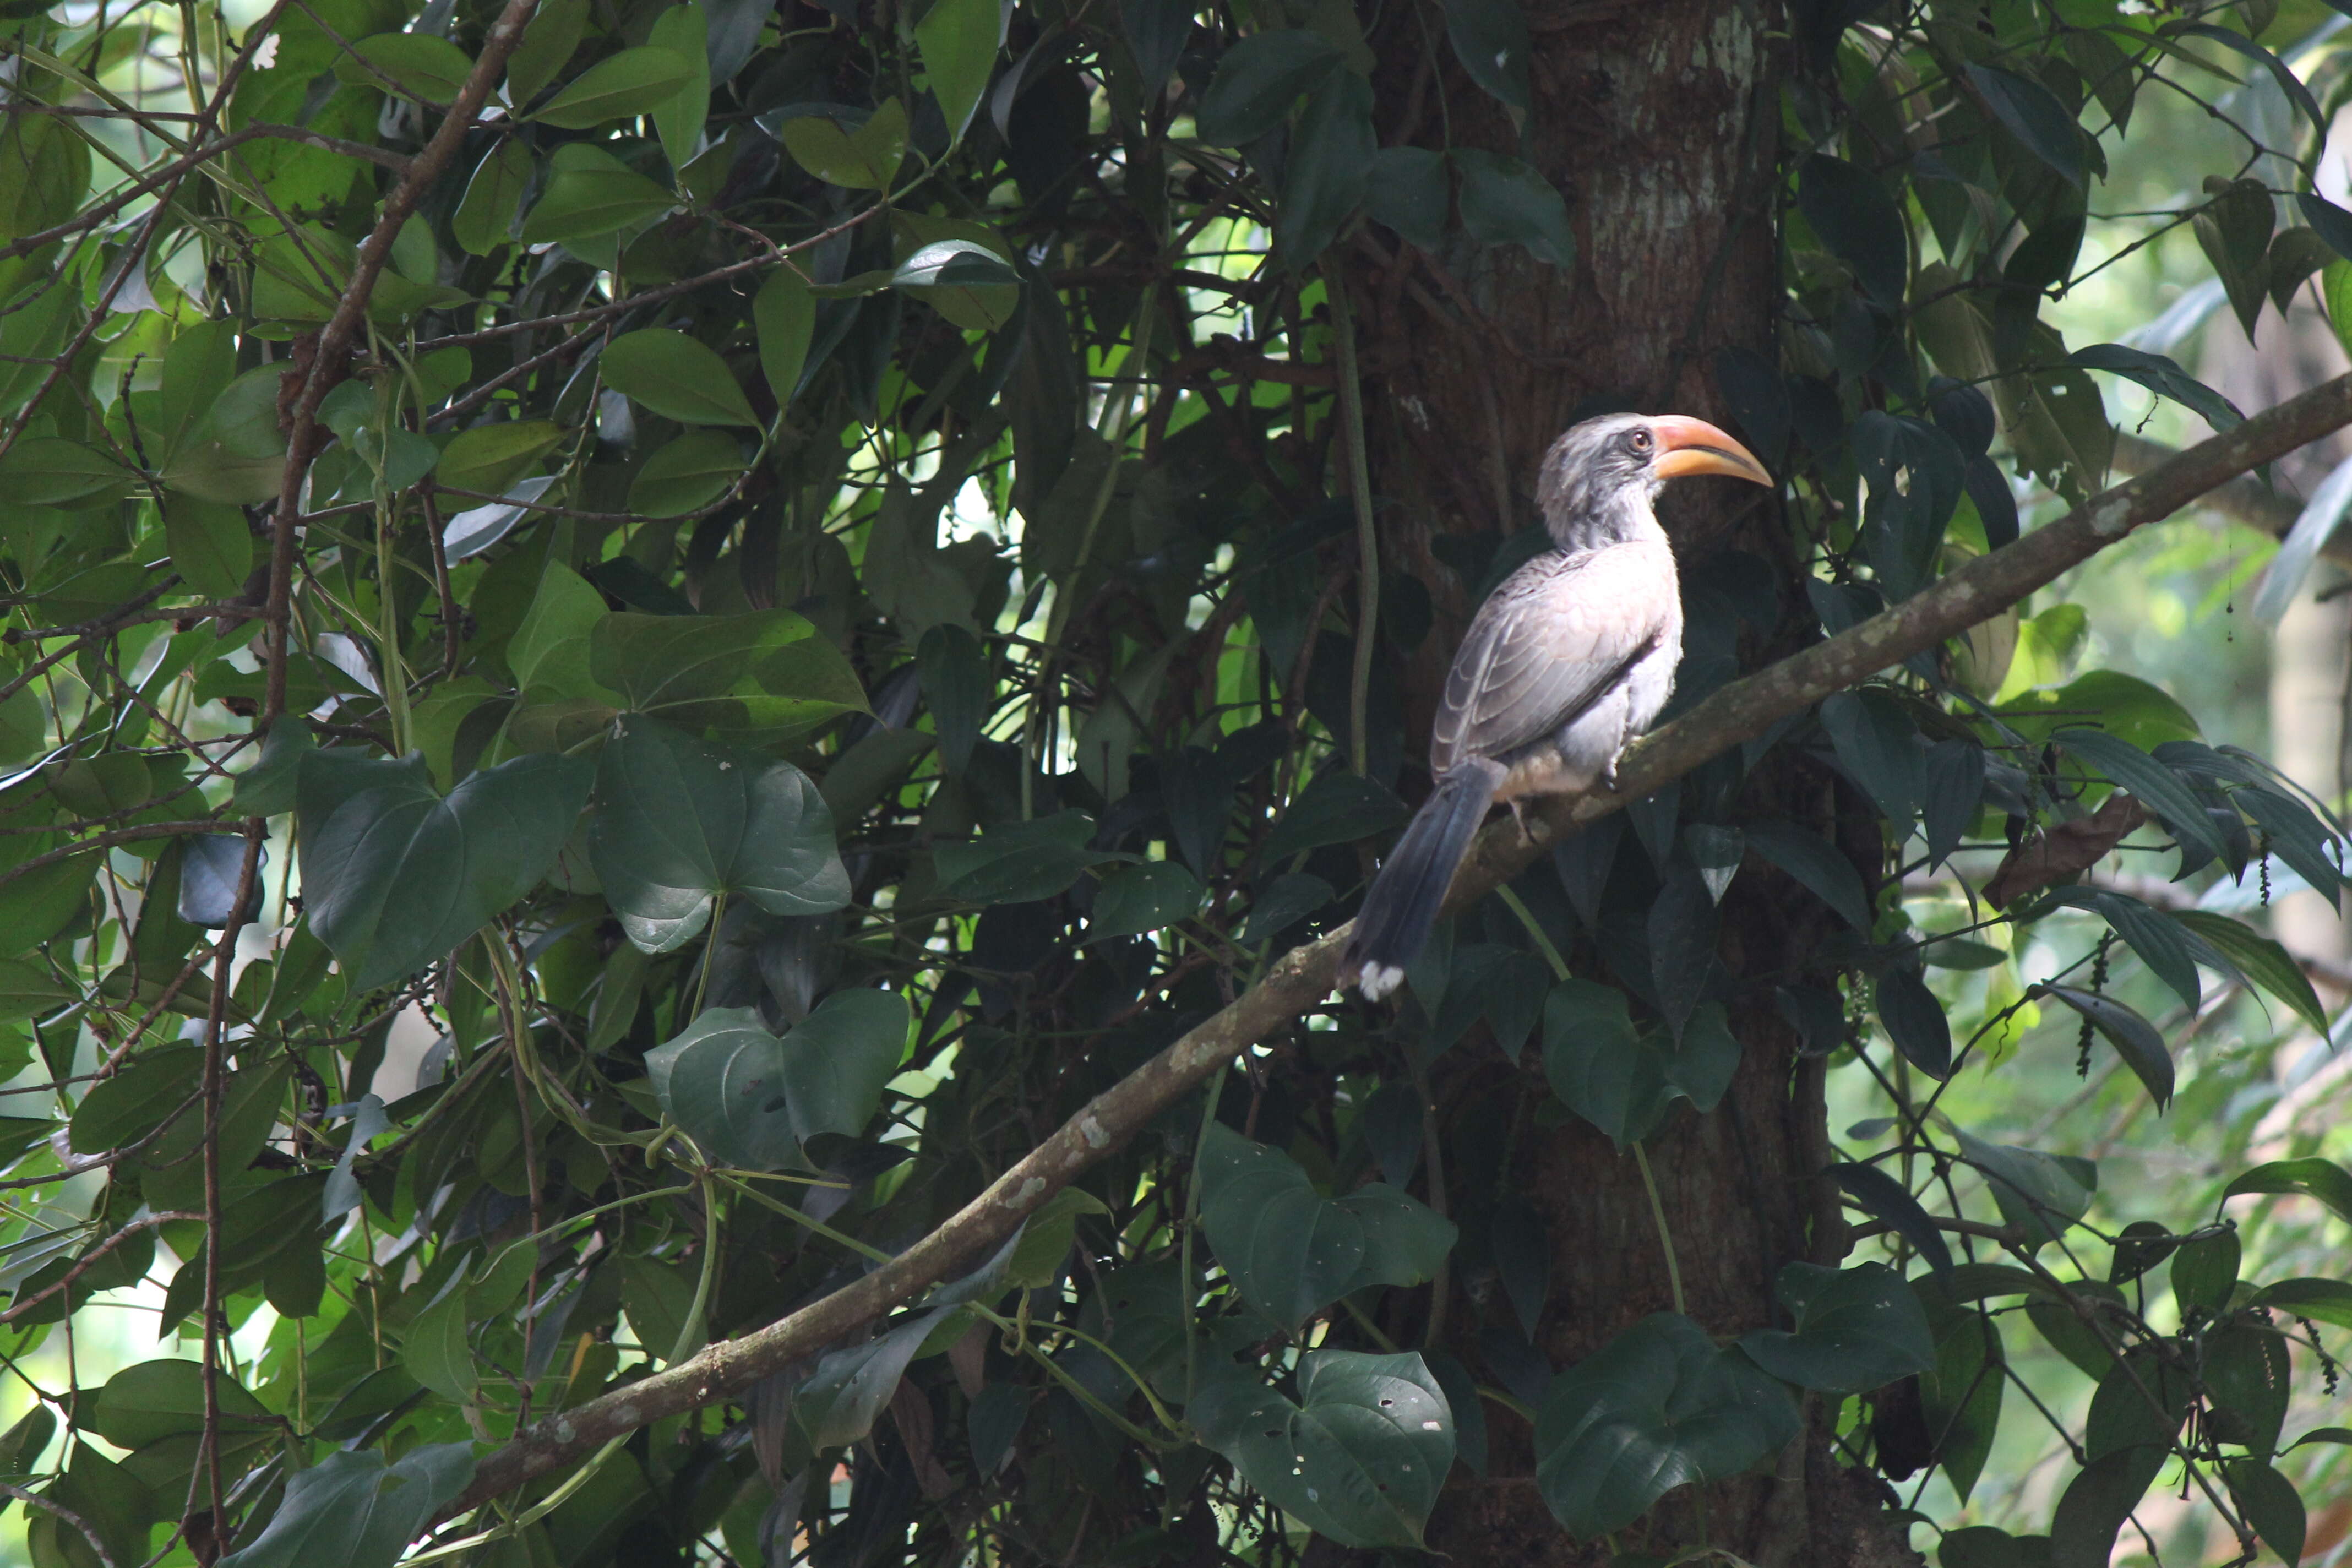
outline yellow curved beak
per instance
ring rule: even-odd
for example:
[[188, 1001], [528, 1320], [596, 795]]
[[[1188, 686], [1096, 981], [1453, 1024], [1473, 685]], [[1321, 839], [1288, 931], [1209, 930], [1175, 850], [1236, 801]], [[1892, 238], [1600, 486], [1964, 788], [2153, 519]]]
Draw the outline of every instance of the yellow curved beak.
[[1769, 486], [1774, 481], [1758, 459], [1737, 440], [1714, 425], [1692, 416], [1661, 416], [1651, 421], [1660, 450], [1653, 467], [1661, 479], [1699, 475], [1723, 475]]

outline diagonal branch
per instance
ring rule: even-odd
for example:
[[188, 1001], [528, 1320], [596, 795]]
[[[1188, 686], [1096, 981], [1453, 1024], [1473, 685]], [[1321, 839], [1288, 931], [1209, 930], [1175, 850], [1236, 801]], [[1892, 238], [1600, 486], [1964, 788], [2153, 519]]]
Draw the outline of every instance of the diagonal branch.
[[[1094, 1100], [960, 1211], [874, 1272], [762, 1329], [712, 1346], [680, 1364], [533, 1425], [482, 1461], [468, 1489], [444, 1516], [455, 1515], [576, 1461], [632, 1429], [732, 1396], [770, 1373], [856, 1331], [1002, 1243], [1048, 1198], [1207, 1079], [1240, 1051], [1286, 1025], [1329, 995], [1347, 926], [1277, 960], [1258, 984]], [[2106, 492], [2063, 518], [1968, 564], [1886, 612], [1723, 689], [1630, 750], [1620, 767], [1621, 793], [1554, 798], [1528, 816], [1527, 838], [1507, 823], [1483, 833], [1453, 887], [1448, 907], [1462, 908], [1519, 872], [1564, 837], [1814, 704], [2000, 612], [2144, 524], [2162, 519], [2241, 474], [2352, 423], [2352, 374], [2284, 403]]]

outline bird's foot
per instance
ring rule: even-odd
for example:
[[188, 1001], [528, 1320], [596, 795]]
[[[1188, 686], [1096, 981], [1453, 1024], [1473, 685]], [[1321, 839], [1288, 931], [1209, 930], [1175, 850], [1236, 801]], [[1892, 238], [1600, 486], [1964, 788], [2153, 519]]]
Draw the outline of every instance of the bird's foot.
[[1517, 827], [1521, 848], [1531, 847], [1533, 840], [1524, 815], [1524, 797], [1515, 797], [1507, 803]]

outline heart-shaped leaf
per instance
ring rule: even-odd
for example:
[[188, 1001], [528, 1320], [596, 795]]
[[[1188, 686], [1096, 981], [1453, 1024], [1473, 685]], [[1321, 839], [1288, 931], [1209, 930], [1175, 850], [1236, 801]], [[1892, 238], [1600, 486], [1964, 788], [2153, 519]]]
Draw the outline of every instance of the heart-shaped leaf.
[[1737, 1349], [1718, 1349], [1699, 1326], [1675, 1313], [1658, 1313], [1644, 1320], [1554, 1379], [1538, 1414], [1535, 1435], [1536, 1480], [1553, 1513], [1572, 1534], [1588, 1542], [1629, 1525], [1668, 1491], [1685, 1484], [1734, 1476], [1787, 1443], [1800, 1429], [1797, 1407], [1787, 1393]]
[[1380, 1355], [1326, 1350], [1303, 1357], [1299, 1374], [1300, 1405], [1276, 1390], [1234, 1380], [1213, 1384], [1199, 1394], [1186, 1412], [1205, 1444], [1233, 1462], [1248, 1481], [1276, 1506], [1338, 1543], [1353, 1548], [1415, 1548], [1455, 1453], [1454, 1418], [1445, 1395], [1418, 1353]]
[[719, 893], [740, 893], [774, 915], [825, 914], [846, 904], [850, 884], [836, 850], [831, 817], [813, 783], [789, 763], [710, 744], [643, 715], [626, 715], [604, 750], [595, 774], [597, 811], [591, 835], [591, 862], [629, 939], [646, 952], [672, 952], [701, 931]]
[[866, 700], [855, 672], [835, 646], [803, 617], [784, 609], [721, 616], [689, 616], [614, 612], [596, 622], [589, 636], [589, 670], [595, 682], [620, 693], [626, 708], [683, 729], [740, 743], [765, 745], [797, 736], [845, 712], [866, 710]]
[[550, 754], [521, 757], [470, 775], [445, 798], [435, 791], [422, 753], [392, 762], [332, 748], [304, 756], [296, 792], [306, 922], [340, 961], [354, 992], [404, 977], [451, 950], [537, 884], [555, 860], [587, 796], [593, 771], [583, 760]]
[[1687, 1098], [1699, 1111], [1710, 1111], [1725, 1093], [1740, 1057], [1720, 1005], [1704, 1003], [1694, 1010], [1678, 1041], [1662, 1033], [1643, 1035], [1633, 1029], [1623, 994], [1593, 982], [1571, 979], [1554, 985], [1544, 1009], [1544, 1058], [1547, 1081], [1562, 1102], [1621, 1145], [1644, 1138], [1660, 1123], [1675, 1099]]
[[1759, 1330], [1741, 1338], [1740, 1346], [1753, 1361], [1776, 1376], [1806, 1388], [1861, 1394], [1930, 1368], [1936, 1362], [1936, 1344], [1918, 1297], [1899, 1275], [1885, 1266], [1869, 1262], [1843, 1271], [1794, 1261], [1782, 1268], [1778, 1283], [1779, 1300], [1796, 1316], [1797, 1331]]
[[1106, 878], [1097, 894], [1088, 932], [1088, 940], [1144, 933], [1163, 928], [1197, 911], [1208, 893], [1200, 880], [1180, 865], [1164, 860], [1117, 868]]
[[1218, 1123], [1210, 1129], [1195, 1179], [1202, 1183], [1202, 1215], [1212, 1250], [1246, 1300], [1278, 1322], [1290, 1327], [1349, 1291], [1373, 1284], [1409, 1286], [1433, 1279], [1454, 1245], [1457, 1228], [1417, 1200], [1386, 1184], [1374, 1184], [1337, 1200], [1322, 1197], [1297, 1163]]
[[822, 1132], [855, 1136], [864, 1131], [904, 1053], [909, 1016], [904, 998], [897, 993], [860, 988], [830, 995], [781, 1039], [768, 1031], [755, 1009], [711, 1009], [697, 1018], [683, 1033], [645, 1057], [650, 1082], [665, 1110], [714, 1159], [752, 1169], [772, 1169], [794, 1162], [800, 1145]]
[[393, 1463], [374, 1448], [334, 1452], [288, 1478], [284, 1496], [261, 1532], [219, 1561], [219, 1568], [298, 1568], [305, 1563], [333, 1563], [348, 1568], [390, 1568], [444, 1504], [462, 1491], [475, 1470], [471, 1445], [461, 1442], [415, 1447]]

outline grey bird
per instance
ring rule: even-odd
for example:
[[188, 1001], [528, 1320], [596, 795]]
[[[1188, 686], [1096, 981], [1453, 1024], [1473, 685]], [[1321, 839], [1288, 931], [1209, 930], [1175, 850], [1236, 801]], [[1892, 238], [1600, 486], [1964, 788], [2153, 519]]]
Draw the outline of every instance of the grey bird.
[[1553, 443], [1542, 463], [1537, 500], [1553, 545], [1501, 583], [1481, 605], [1454, 658], [1433, 729], [1429, 764], [1437, 784], [1378, 873], [1358, 913], [1339, 978], [1376, 1001], [1396, 987], [1427, 940], [1456, 869], [1492, 804], [1507, 803], [1516, 815], [1528, 797], [1615, 787], [1615, 764], [1627, 744], [1649, 727], [1669, 699], [1681, 653], [1682, 616], [1675, 561], [1653, 504], [1667, 479], [1717, 473], [1769, 486], [1770, 477], [1751, 453], [1718, 427], [1692, 416], [1614, 415], [1580, 422]]

